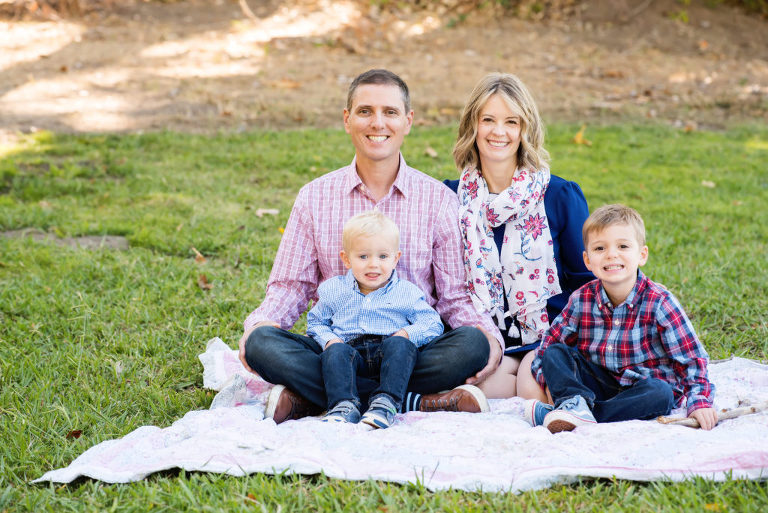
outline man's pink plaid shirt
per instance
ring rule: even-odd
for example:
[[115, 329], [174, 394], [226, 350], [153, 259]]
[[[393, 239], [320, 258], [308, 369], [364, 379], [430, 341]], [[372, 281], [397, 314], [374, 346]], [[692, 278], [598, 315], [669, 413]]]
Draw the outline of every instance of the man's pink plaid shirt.
[[451, 327], [480, 326], [502, 342], [500, 331], [488, 315], [476, 312], [466, 290], [461, 240], [458, 224], [458, 199], [450, 189], [438, 181], [408, 166], [401, 154], [399, 172], [388, 194], [377, 203], [371, 198], [356, 171], [355, 160], [350, 165], [315, 179], [300, 190], [283, 235], [270, 276], [264, 301], [243, 323], [246, 330], [261, 321], [270, 320], [289, 330], [307, 308], [310, 300], [315, 300], [317, 287], [327, 279], [346, 272], [339, 256], [343, 225], [351, 216], [376, 208], [394, 220], [400, 229], [402, 257], [397, 267], [400, 276], [414, 283], [424, 291], [427, 301]]

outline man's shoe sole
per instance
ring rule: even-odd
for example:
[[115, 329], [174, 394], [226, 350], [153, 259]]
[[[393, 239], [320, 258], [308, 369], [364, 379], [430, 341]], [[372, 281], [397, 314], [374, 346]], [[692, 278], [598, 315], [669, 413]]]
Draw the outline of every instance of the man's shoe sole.
[[480, 409], [480, 413], [484, 413], [490, 411], [489, 403], [484, 393], [477, 387], [472, 385], [468, 385], [464, 384], [466, 385], [461, 385], [455, 388], [464, 390], [470, 393], [474, 398], [478, 404]]
[[279, 398], [282, 393], [286, 388], [284, 385], [275, 385], [271, 390], [268, 396], [265, 407], [264, 418], [270, 418], [274, 420], [274, 417], [279, 399]]

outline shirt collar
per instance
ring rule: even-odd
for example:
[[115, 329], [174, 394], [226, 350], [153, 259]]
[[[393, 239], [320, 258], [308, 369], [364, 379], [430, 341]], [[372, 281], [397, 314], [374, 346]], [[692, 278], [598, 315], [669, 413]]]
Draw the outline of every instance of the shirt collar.
[[[398, 172], [392, 187], [400, 192], [403, 196], [407, 198], [410, 190], [412, 189], [412, 174], [401, 152], [399, 158], [399, 167]], [[364, 185], [356, 170], [356, 155], [346, 170], [346, 184], [345, 191], [348, 193], [358, 187]]]
[[[636, 282], [629, 294], [622, 304], [627, 304], [631, 309], [635, 304], [637, 299], [642, 292], [647, 286], [647, 279], [643, 273], [638, 268], [638, 272]], [[620, 305], [612, 305], [612, 304], [602, 284], [599, 284], [599, 295], [600, 297], [598, 307], [606, 306], [610, 305], [614, 308]]]

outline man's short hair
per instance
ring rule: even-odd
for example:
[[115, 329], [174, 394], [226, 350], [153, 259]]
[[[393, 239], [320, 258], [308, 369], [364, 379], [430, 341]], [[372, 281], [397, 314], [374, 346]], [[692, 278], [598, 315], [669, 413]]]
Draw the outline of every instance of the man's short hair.
[[588, 239], [591, 234], [602, 231], [610, 226], [617, 225], [627, 225], [634, 229], [640, 247], [645, 246], [646, 242], [645, 226], [642, 218], [636, 210], [621, 204], [611, 204], [602, 206], [594, 211], [587, 219], [584, 224], [582, 230], [583, 241], [586, 249], [588, 243]]
[[404, 81], [396, 74], [386, 69], [371, 69], [357, 76], [350, 85], [347, 98], [346, 110], [350, 111], [357, 88], [362, 85], [392, 85], [396, 86], [400, 89], [402, 98], [405, 108], [405, 115], [411, 110], [410, 96], [408, 87]]
[[388, 236], [393, 239], [396, 249], [399, 248], [400, 236], [399, 228], [395, 222], [378, 210], [370, 210], [354, 216], [345, 223], [342, 234], [342, 246], [345, 251], [349, 251], [354, 240], [361, 236], [369, 237], [378, 236]]

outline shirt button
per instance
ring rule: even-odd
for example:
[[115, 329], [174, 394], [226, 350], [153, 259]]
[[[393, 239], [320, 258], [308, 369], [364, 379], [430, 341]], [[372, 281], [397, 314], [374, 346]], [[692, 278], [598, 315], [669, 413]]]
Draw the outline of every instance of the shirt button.
[[366, 296], [365, 298], [365, 302], [368, 303], [372, 302], [371, 301], [370, 297]]
[[614, 320], [614, 324], [615, 326], [619, 326], [620, 325], [620, 321], [617, 319], [618, 320]]
[[608, 345], [606, 349], [609, 351], [610, 351], [614, 348], [613, 347], [612, 345]]

